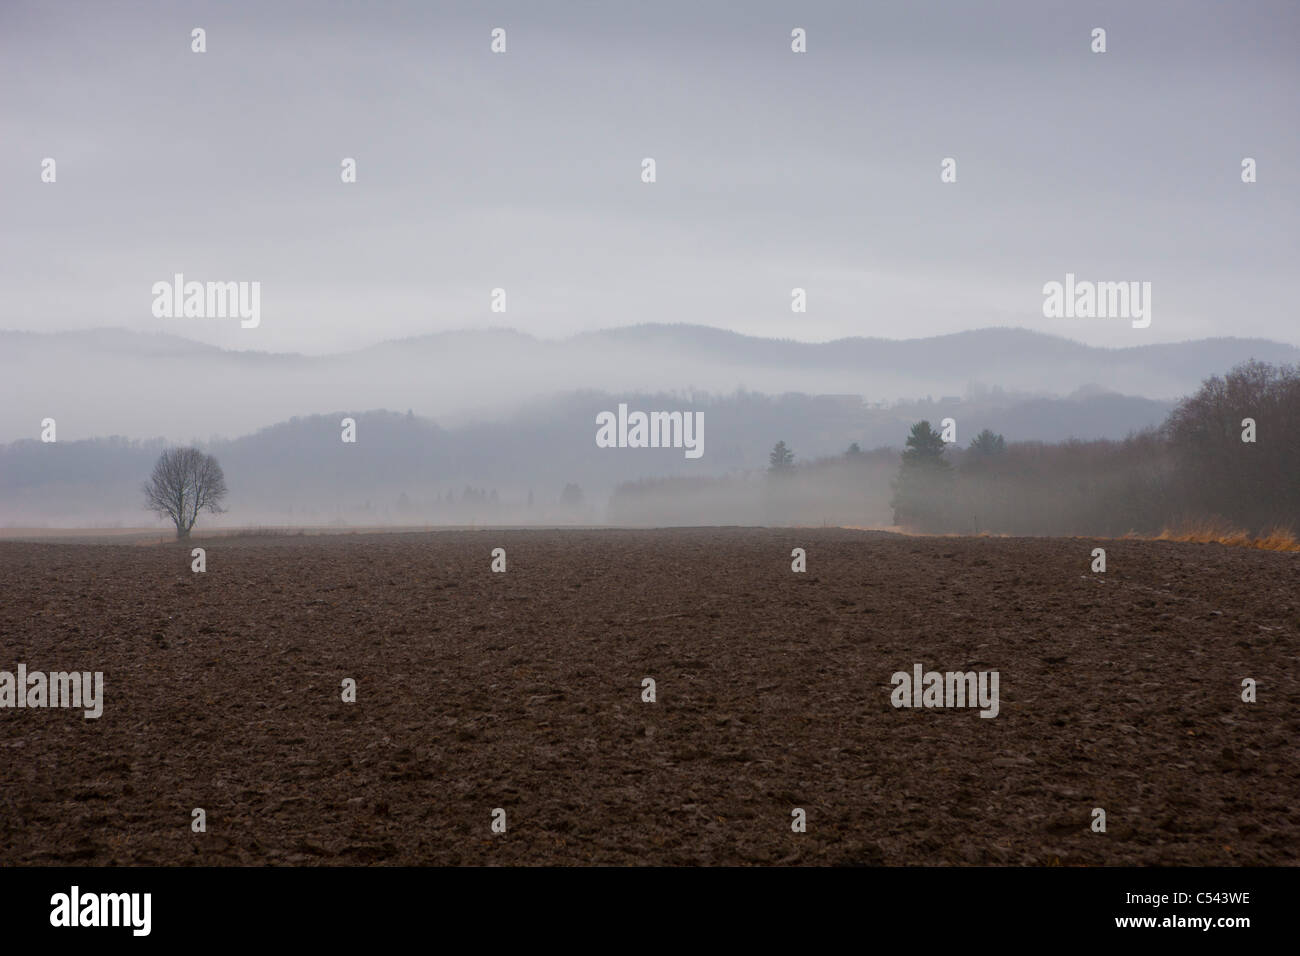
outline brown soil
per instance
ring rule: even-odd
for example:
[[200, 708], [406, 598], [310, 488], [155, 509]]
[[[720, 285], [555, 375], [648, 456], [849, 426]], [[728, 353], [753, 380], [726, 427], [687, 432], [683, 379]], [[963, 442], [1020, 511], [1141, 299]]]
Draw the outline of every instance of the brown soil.
[[[660, 531], [492, 531], [207, 540], [207, 573], [190, 573], [189, 547], [0, 543], [0, 669], [104, 671], [104, 716], [92, 721], [71, 710], [0, 709], [0, 864], [772, 864], [1295, 864], [1300, 850], [1298, 555], [1165, 542], [903, 537], [835, 529], [693, 529]], [[1001, 714], [983, 720], [974, 709], [894, 709], [889, 677], [919, 662], [928, 670], [998, 670]], [[1108, 572], [1090, 573], [1090, 550], [1107, 548]], [[791, 573], [790, 550], [807, 548], [808, 573]], [[507, 549], [508, 573], [489, 572], [492, 548]], [[339, 700], [344, 677], [358, 681], [358, 703]], [[1258, 680], [1258, 703], [1241, 702], [1244, 677]], [[192, 808], [206, 809], [207, 833], [190, 832]], [[656, 679], [658, 702], [641, 702], [642, 678]], [[1090, 831], [1093, 807], [1106, 809], [1107, 833]], [[507, 810], [507, 834], [490, 832], [495, 807]], [[807, 810], [807, 833], [790, 831], [794, 807]]]

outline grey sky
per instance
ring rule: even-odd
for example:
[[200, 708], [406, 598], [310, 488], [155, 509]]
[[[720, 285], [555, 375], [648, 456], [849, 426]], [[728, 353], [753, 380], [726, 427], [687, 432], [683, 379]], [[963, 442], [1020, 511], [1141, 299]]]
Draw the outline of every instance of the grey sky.
[[[1010, 324], [1116, 346], [1221, 335], [1262, 336], [1299, 343], [1296, 300], [1300, 6], [1278, 3], [968, 3], [762, 2], [546, 3], [2, 3], [0, 12], [0, 328], [48, 331], [106, 326], [165, 331], [233, 348], [327, 352], [430, 331], [507, 325], [544, 337], [647, 321], [696, 322], [759, 335], [819, 340], [851, 335], [907, 337]], [[1082, 279], [1151, 281], [1154, 322], [1143, 331], [1120, 319], [1045, 320], [1040, 287], [1072, 271]], [[154, 319], [150, 286], [178, 271], [190, 279], [262, 282], [262, 325], [246, 331], [233, 319]], [[790, 313], [791, 287], [808, 288], [809, 313]], [[489, 313], [489, 290], [507, 289], [509, 313]], [[508, 54], [489, 53], [491, 28], [508, 30]], [[790, 28], [807, 29], [809, 53], [790, 53]], [[357, 158], [358, 183], [340, 183], [342, 157]], [[208, 53], [190, 53], [190, 29], [206, 28]], [[1257, 159], [1259, 183], [1240, 182], [1242, 157]], [[940, 184], [939, 162], [957, 159], [958, 183]], [[1090, 53], [1090, 31], [1105, 27], [1109, 52]], [[640, 160], [655, 157], [659, 182], [640, 182]], [[40, 161], [56, 158], [58, 183], [40, 182]]]

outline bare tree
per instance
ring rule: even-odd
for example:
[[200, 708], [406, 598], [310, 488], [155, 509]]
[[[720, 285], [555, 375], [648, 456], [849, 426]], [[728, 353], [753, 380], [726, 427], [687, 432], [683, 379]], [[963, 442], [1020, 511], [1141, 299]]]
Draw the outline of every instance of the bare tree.
[[[1208, 378], [1197, 393], [1184, 399], [1170, 415], [1164, 428], [1176, 457], [1179, 476], [1178, 497], [1189, 515], [1220, 516], [1259, 533], [1281, 524], [1300, 531], [1300, 449], [1295, 438], [1300, 429], [1300, 366], [1274, 366], [1253, 360], [1237, 366], [1225, 375]], [[1246, 419], [1253, 420], [1258, 431], [1254, 441], [1245, 441]]]
[[223, 472], [215, 458], [192, 447], [165, 450], [156, 463], [150, 480], [143, 486], [147, 509], [171, 520], [175, 525], [178, 539], [187, 538], [201, 510], [216, 514], [224, 511], [220, 504], [227, 492]]

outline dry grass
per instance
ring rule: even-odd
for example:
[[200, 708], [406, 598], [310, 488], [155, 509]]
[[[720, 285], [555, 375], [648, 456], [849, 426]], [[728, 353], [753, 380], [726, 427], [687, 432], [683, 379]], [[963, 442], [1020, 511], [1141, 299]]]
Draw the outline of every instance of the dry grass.
[[1204, 519], [1198, 521], [1181, 523], [1171, 528], [1167, 527], [1155, 536], [1155, 540], [1201, 543], [1215, 543], [1232, 547], [1245, 547], [1263, 550], [1285, 552], [1300, 552], [1300, 538], [1289, 528], [1275, 527], [1260, 535], [1255, 536], [1220, 519]]

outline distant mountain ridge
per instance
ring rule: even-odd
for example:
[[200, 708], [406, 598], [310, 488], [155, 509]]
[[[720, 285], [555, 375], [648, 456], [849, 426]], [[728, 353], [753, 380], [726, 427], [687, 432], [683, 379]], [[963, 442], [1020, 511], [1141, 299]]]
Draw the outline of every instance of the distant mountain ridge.
[[870, 402], [966, 395], [973, 385], [1048, 396], [1066, 396], [1086, 387], [1164, 402], [1194, 391], [1203, 379], [1253, 357], [1276, 364], [1300, 364], [1300, 348], [1268, 340], [1222, 338], [1108, 350], [1024, 329], [992, 328], [921, 339], [847, 338], [821, 344], [762, 338], [699, 325], [656, 324], [619, 327], [549, 341], [507, 328], [433, 333], [329, 355], [224, 350], [174, 335], [110, 329], [54, 333], [0, 331], [0, 442], [37, 436], [41, 419], [55, 417], [61, 439], [103, 436], [189, 438], [246, 434], [271, 423], [332, 408], [411, 410], [443, 423], [496, 420], [549, 396], [585, 389], [607, 393], [731, 394], [738, 389], [776, 395], [787, 393], [858, 395]]
[[756, 336], [708, 326], [684, 323], [656, 323], [614, 327], [547, 340], [511, 328], [459, 329], [386, 340], [368, 346], [320, 355], [256, 350], [228, 350], [171, 333], [136, 331], [113, 327], [73, 331], [45, 332], [0, 330], [0, 348], [37, 350], [44, 344], [78, 344], [116, 352], [224, 355], [319, 361], [392, 349], [509, 344], [553, 350], [604, 343], [674, 349], [689, 347], [696, 355], [715, 354], [732, 362], [756, 361], [847, 368], [865, 361], [877, 364], [924, 357], [928, 362], [957, 362], [967, 368], [973, 355], [994, 350], [1024, 359], [1038, 358], [1077, 359], [1084, 356], [1132, 359], [1154, 363], [1154, 367], [1194, 369], [1205, 362], [1250, 353], [1289, 356], [1290, 361], [1300, 360], [1300, 347], [1262, 338], [1219, 337], [1113, 348], [1092, 346], [1066, 338], [1021, 328], [993, 327], [920, 338], [846, 337], [820, 342]]

